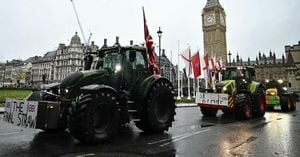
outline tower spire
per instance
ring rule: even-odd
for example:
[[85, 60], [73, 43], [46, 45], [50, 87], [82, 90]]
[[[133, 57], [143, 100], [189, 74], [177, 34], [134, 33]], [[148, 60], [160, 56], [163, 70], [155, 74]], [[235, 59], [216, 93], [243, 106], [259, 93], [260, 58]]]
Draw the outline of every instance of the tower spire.
[[219, 2], [219, 0], [207, 0], [207, 2], [205, 8], [208, 8], [216, 6], [222, 7]]

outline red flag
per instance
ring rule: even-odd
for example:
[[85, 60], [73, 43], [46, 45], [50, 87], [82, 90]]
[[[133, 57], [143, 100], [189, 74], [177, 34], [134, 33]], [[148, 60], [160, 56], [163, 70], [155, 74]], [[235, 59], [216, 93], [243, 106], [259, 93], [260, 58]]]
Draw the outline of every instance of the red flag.
[[144, 10], [144, 6], [143, 8], [143, 12], [144, 28], [144, 35], [146, 46], [148, 53], [150, 61], [150, 62], [154, 67], [154, 71], [155, 69], [156, 74], [160, 74], [160, 71], [157, 65], [156, 65], [154, 53], [153, 51], [154, 49], [152, 48], [153, 42], [152, 36], [150, 35], [147, 24]]
[[205, 65], [203, 68], [203, 70], [207, 70], [209, 66], [209, 64], [208, 53], [205, 53], [204, 57], [204, 61]]
[[201, 69], [200, 62], [199, 51], [198, 51], [192, 56], [191, 61], [192, 59], [192, 66], [194, 74], [194, 78], [196, 78], [200, 76], [201, 74]]

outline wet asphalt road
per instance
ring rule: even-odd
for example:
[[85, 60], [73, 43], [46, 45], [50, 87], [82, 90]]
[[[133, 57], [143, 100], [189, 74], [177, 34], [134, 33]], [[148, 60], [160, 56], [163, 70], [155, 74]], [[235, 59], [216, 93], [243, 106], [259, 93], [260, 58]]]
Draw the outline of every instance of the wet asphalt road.
[[[257, 156], [261, 157], [278, 156], [300, 156], [300, 111], [286, 113], [275, 111], [267, 112], [264, 118], [258, 118], [245, 121], [238, 121], [231, 117], [225, 117], [220, 110], [216, 118], [207, 118], [203, 117], [198, 107], [182, 107], [176, 109], [177, 114], [172, 128], [166, 133], [162, 135], [148, 135], [143, 133], [132, 124], [125, 128], [120, 129], [115, 138], [107, 143], [90, 146], [82, 145], [71, 137], [68, 132], [53, 134], [46, 133], [39, 130], [23, 130], [17, 127], [8, 125], [2, 121], [2, 115], [0, 115], [0, 156], [18, 157], [25, 156], [31, 157], [40, 156], [84, 157], [91, 156], [127, 156], [131, 157], [148, 156], [160, 156], [165, 157], [174, 156], [191, 157], [206, 156], [210, 157], [217, 156]], [[300, 104], [299, 102], [297, 108], [300, 109]]]

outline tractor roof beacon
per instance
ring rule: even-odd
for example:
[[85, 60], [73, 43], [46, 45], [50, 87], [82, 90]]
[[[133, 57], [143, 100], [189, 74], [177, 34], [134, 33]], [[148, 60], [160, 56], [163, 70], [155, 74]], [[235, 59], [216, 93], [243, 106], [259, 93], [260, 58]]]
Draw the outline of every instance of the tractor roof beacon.
[[238, 66], [228, 66], [222, 70], [222, 81], [218, 82], [213, 89], [209, 90], [206, 92], [198, 92], [196, 102], [200, 106], [202, 114], [205, 116], [215, 116], [218, 109], [222, 109], [225, 114], [233, 114], [239, 119], [246, 119], [256, 116], [260, 117], [264, 116], [265, 112], [266, 103], [265, 102], [265, 87], [260, 83], [254, 81], [255, 76], [255, 72], [254, 68], [250, 67]]
[[[51, 93], [51, 88], [47, 89], [44, 93], [41, 99], [47, 101], [60, 101], [54, 108], [57, 108], [55, 116], [46, 118], [39, 114], [40, 119], [47, 119], [38, 121], [37, 127], [45, 130], [54, 129], [64, 129], [68, 126], [72, 136], [84, 143], [96, 143], [109, 140], [113, 137], [120, 125], [124, 125], [133, 120], [137, 127], [146, 132], [155, 133], [162, 133], [170, 128], [174, 120], [175, 110], [174, 90], [171, 82], [166, 78], [154, 74], [154, 66], [150, 64], [148, 57], [146, 48], [141, 46], [135, 45], [121, 46], [117, 36], [116, 43], [112, 46], [107, 46], [105, 39], [104, 45], [97, 53], [97, 64], [93, 63], [91, 52], [85, 55], [85, 71], [74, 72], [65, 78], [60, 85], [55, 86], [57, 93]], [[51, 121], [52, 126], [45, 125], [46, 121]], [[42, 112], [51, 112], [44, 108]]]

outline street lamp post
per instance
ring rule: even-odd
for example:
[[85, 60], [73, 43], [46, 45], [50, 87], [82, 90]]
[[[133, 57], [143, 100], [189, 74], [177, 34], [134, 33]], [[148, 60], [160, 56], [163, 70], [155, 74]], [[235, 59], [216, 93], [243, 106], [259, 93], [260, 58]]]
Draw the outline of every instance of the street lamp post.
[[229, 58], [229, 64], [231, 67], [231, 57], [232, 53], [231, 55], [230, 50], [228, 54]]
[[161, 30], [159, 26], [159, 30], [157, 32], [159, 38], [159, 70], [162, 70], [160, 68], [161, 68], [160, 64], [161, 52], [161, 37], [163, 32]]

